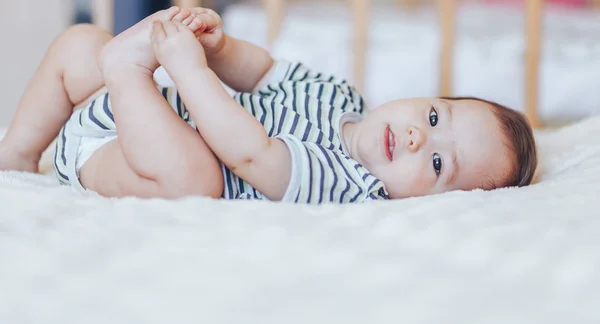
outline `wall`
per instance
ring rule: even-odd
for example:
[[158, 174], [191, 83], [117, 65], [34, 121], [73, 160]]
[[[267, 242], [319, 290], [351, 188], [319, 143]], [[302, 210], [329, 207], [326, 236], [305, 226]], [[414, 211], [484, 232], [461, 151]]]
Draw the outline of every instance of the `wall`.
[[0, 7], [0, 67], [0, 97], [2, 101], [0, 105], [0, 127], [7, 126], [12, 118], [24, 89], [40, 62], [48, 46], [55, 37], [70, 24], [74, 6], [74, 0], [20, 0], [16, 1], [0, 0]]

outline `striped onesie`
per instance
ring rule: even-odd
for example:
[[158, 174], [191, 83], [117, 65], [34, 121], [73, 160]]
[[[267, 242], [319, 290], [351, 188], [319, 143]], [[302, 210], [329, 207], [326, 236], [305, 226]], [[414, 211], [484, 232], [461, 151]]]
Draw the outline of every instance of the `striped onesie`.
[[[367, 200], [388, 199], [388, 194], [382, 182], [349, 156], [341, 134], [343, 123], [360, 121], [365, 111], [363, 98], [345, 81], [311, 71], [301, 63], [277, 62], [252, 93], [235, 93], [234, 99], [260, 121], [269, 136], [283, 141], [290, 151], [292, 163], [290, 181], [282, 201], [315, 204], [331, 202], [341, 203], [362, 202]], [[61, 183], [71, 185], [85, 191], [78, 179], [79, 169], [91, 155], [104, 144], [116, 138], [116, 128], [108, 93], [92, 101], [89, 105], [74, 112], [69, 120], [61, 130], [57, 140], [54, 161], [56, 174]], [[224, 187], [222, 199], [267, 199], [248, 183], [238, 177], [222, 164]], [[192, 127], [197, 128], [174, 87], [158, 87], [163, 95], [178, 115]]]

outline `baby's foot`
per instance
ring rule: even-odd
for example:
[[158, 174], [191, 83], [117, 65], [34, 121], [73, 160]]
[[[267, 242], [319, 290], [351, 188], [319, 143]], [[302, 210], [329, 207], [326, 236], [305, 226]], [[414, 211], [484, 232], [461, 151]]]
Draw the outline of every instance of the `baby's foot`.
[[118, 35], [107, 44], [104, 48], [99, 61], [99, 64], [104, 73], [114, 69], [119, 69], [126, 65], [141, 67], [150, 71], [150, 73], [157, 69], [159, 65], [156, 59], [150, 40], [150, 36], [152, 28], [152, 22], [157, 21], [177, 21], [183, 23], [191, 28], [199, 24], [196, 22], [190, 10], [186, 9], [182, 10], [176, 5], [168, 9], [160, 11], [146, 18], [130, 28]]
[[7, 146], [5, 142], [0, 141], [0, 171], [6, 171], [10, 170], [17, 171], [33, 172], [34, 173], [38, 172], [39, 158], [31, 158], [22, 156], [15, 151], [11, 149]]

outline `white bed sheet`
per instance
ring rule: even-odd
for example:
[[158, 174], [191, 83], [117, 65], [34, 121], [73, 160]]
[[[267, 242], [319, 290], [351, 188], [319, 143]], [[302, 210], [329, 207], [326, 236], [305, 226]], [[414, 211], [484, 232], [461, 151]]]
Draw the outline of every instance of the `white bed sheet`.
[[[403, 12], [396, 6], [374, 5], [370, 13], [365, 95], [371, 107], [396, 98], [438, 95], [439, 57], [439, 30], [436, 12], [432, 7]], [[473, 95], [497, 101], [523, 112], [523, 69], [525, 42], [523, 10], [515, 7], [468, 4], [461, 5], [457, 21], [458, 25], [454, 65], [454, 95]], [[540, 117], [548, 123], [560, 123], [600, 113], [600, 93], [597, 88], [600, 80], [600, 12], [546, 8], [544, 21], [540, 83]], [[277, 57], [302, 61], [315, 69], [352, 79], [352, 14], [345, 2], [320, 2], [300, 3], [294, 2], [289, 5], [280, 36], [272, 48], [272, 52]], [[266, 46], [266, 16], [261, 7], [244, 3], [230, 7], [223, 16], [226, 30], [233, 36]]]
[[262, 323], [512, 323], [569, 323], [588, 324], [600, 323], [600, 117], [594, 117], [565, 128], [537, 133], [542, 161], [538, 184], [519, 189], [447, 193], [441, 195], [375, 204], [310, 206], [250, 201], [222, 201], [200, 198], [190, 198], [174, 201], [155, 199], [110, 199], [76, 193], [69, 188], [59, 186], [53, 176], [0, 171], [0, 323]]

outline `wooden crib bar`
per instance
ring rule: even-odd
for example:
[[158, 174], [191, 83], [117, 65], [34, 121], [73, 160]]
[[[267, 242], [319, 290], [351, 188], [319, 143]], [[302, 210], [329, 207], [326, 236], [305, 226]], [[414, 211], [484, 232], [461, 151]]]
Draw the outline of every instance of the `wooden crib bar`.
[[365, 91], [365, 79], [366, 53], [368, 37], [368, 20], [370, 0], [353, 0], [354, 31], [354, 46], [353, 50], [354, 56], [353, 83], [356, 88], [360, 91]]
[[[524, 80], [524, 110], [527, 117], [534, 128], [537, 128], [541, 126], [538, 109], [539, 105], [539, 70], [541, 46], [541, 37], [543, 9], [543, 0], [526, 0], [526, 6], [525, 18], [526, 22], [525, 33], [526, 45], [525, 49]], [[440, 96], [452, 96], [452, 72], [454, 47], [455, 41], [455, 24], [457, 9], [457, 0], [438, 0], [438, 4], [440, 20], [440, 33], [442, 37], [440, 73]], [[600, 3], [600, 0], [595, 0], [596, 3]]]
[[108, 31], [108, 32], [113, 33], [114, 29], [113, 27], [114, 21], [114, 16], [113, 12], [114, 0], [93, 0], [92, 5], [92, 22], [96, 25]]
[[178, 6], [182, 8], [189, 8], [200, 7], [202, 4], [202, 0], [172, 0], [172, 4]]
[[[539, 127], [541, 123], [538, 115], [539, 95], [539, 67], [541, 47], [541, 26], [543, 14], [543, 0], [526, 0], [526, 28], [525, 32], [526, 46], [524, 76], [524, 93], [525, 113], [534, 127]], [[454, 49], [456, 28], [455, 26], [458, 0], [436, 0], [439, 12], [441, 40], [439, 96], [449, 96], [453, 95], [452, 86]], [[352, 0], [355, 39], [353, 49], [354, 54], [353, 69], [353, 81], [357, 88], [364, 91], [366, 57], [368, 38], [368, 24], [369, 10], [372, 0]], [[268, 40], [270, 44], [274, 42], [279, 32], [281, 24], [285, 16], [285, 5], [288, 0], [262, 0], [268, 16]], [[113, 10], [114, 0], [93, 0], [93, 22], [109, 31], [113, 31]], [[202, 5], [202, 0], [173, 0], [173, 4], [186, 8]], [[404, 8], [409, 8], [418, 4], [421, 0], [397, 0]], [[600, 0], [593, 0], [589, 3], [595, 7], [600, 7]]]
[[267, 41], [270, 46], [275, 42], [281, 28], [281, 25], [285, 16], [285, 1], [279, 0], [262, 0], [263, 6], [265, 7], [267, 14], [268, 25], [267, 34]]
[[543, 0], [526, 0], [526, 48], [524, 92], [525, 112], [530, 122], [535, 129], [541, 126], [538, 110], [539, 102], [539, 72], [541, 45], [542, 13]]
[[452, 71], [454, 52], [455, 29], [456, 9], [456, 0], [437, 0], [438, 4], [440, 20], [441, 47], [440, 58], [440, 77], [439, 92], [440, 96], [451, 96], [453, 92], [452, 89]]

